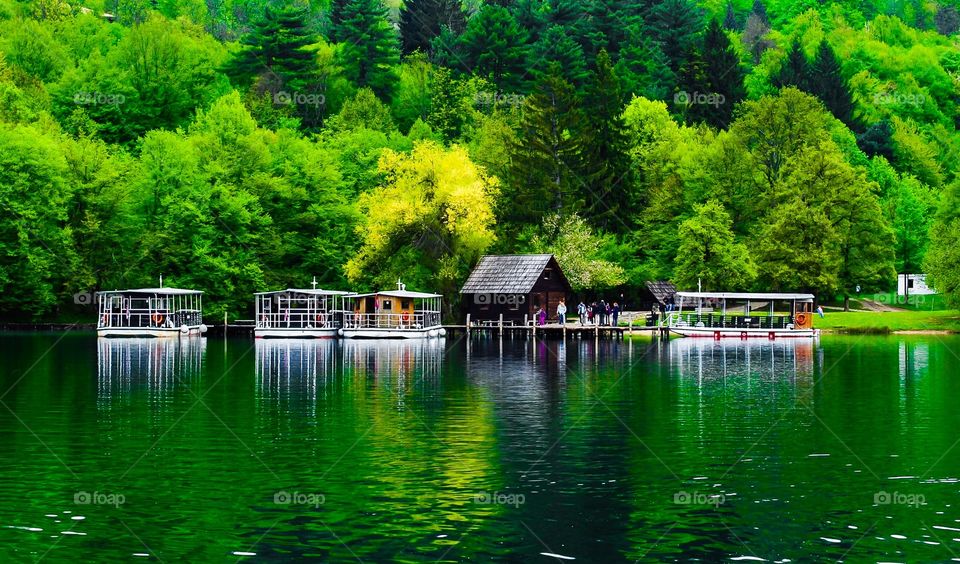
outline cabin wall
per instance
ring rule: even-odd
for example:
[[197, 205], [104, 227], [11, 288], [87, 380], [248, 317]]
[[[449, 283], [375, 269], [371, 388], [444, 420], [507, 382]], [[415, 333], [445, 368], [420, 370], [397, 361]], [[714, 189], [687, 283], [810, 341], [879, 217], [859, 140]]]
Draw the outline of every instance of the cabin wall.
[[464, 294], [465, 311], [470, 314], [471, 321], [497, 321], [502, 313], [505, 322], [522, 323], [525, 317], [528, 321], [533, 319], [539, 307], [545, 307], [549, 320], [555, 320], [557, 315], [557, 307], [561, 300], [565, 300], [569, 316], [575, 312], [575, 306], [572, 311], [565, 289], [558, 291], [540, 291], [527, 294]]
[[466, 310], [470, 315], [472, 321], [497, 321], [502, 313], [505, 322], [522, 323], [525, 315], [529, 319], [532, 315], [530, 303], [530, 295], [520, 294], [485, 294], [463, 294], [463, 302]]

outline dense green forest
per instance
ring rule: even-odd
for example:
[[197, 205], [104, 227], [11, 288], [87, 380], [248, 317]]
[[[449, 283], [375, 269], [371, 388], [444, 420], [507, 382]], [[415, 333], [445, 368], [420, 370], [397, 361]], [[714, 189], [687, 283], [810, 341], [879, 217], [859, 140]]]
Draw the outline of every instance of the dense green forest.
[[808, 290], [829, 298], [890, 289], [897, 273], [929, 272], [939, 290], [960, 300], [960, 113], [960, 15], [956, 1], [884, 0], [829, 2], [806, 0], [466, 0], [337, 0], [299, 3], [258, 0], [113, 0], [84, 2], [0, 0], [0, 314], [9, 319], [59, 316], [72, 307], [74, 293], [154, 284], [161, 273], [168, 284], [205, 290], [207, 314], [245, 316], [254, 291], [307, 285], [313, 276], [328, 288], [392, 287], [399, 276], [412, 289], [441, 291], [451, 298], [482, 253], [555, 252], [577, 290], [632, 289], [654, 278], [716, 290]]

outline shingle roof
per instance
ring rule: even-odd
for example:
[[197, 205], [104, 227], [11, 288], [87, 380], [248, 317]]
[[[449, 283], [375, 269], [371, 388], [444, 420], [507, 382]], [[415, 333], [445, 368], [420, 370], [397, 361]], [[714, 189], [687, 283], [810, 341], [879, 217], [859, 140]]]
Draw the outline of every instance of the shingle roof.
[[538, 254], [534, 255], [489, 255], [483, 256], [468, 278], [460, 292], [464, 294], [483, 293], [506, 293], [525, 294], [530, 292], [553, 257], [551, 254]]
[[666, 304], [666, 300], [677, 292], [676, 286], [672, 283], [667, 281], [647, 281], [645, 284], [648, 289], [659, 303]]

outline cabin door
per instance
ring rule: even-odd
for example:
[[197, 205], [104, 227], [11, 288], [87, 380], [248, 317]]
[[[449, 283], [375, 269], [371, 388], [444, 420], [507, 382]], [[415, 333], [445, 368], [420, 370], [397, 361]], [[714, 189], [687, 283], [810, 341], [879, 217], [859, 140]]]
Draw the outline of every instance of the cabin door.
[[274, 297], [272, 295], [268, 295], [261, 298], [262, 310], [261, 321], [264, 327], [270, 327], [270, 322], [272, 319], [272, 305]]

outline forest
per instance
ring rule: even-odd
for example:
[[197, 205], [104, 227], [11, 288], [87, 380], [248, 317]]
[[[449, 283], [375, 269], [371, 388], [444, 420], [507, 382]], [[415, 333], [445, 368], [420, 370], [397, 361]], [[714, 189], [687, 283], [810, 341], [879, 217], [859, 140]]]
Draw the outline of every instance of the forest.
[[670, 279], [683, 289], [811, 291], [826, 301], [895, 288], [897, 273], [926, 273], [938, 290], [960, 305], [960, 113], [960, 13], [957, 0], [810, 1], [805, 0], [328, 0], [289, 3], [262, 0], [0, 0], [0, 319], [53, 319], [72, 311], [93, 291], [164, 284], [205, 290], [205, 312], [214, 318], [248, 316], [253, 291], [308, 286], [314, 276], [324, 289], [392, 288], [400, 277], [409, 289], [442, 292], [455, 312], [459, 287], [482, 254], [548, 252], [556, 254], [575, 290], [591, 295], [631, 292], [649, 280]]

